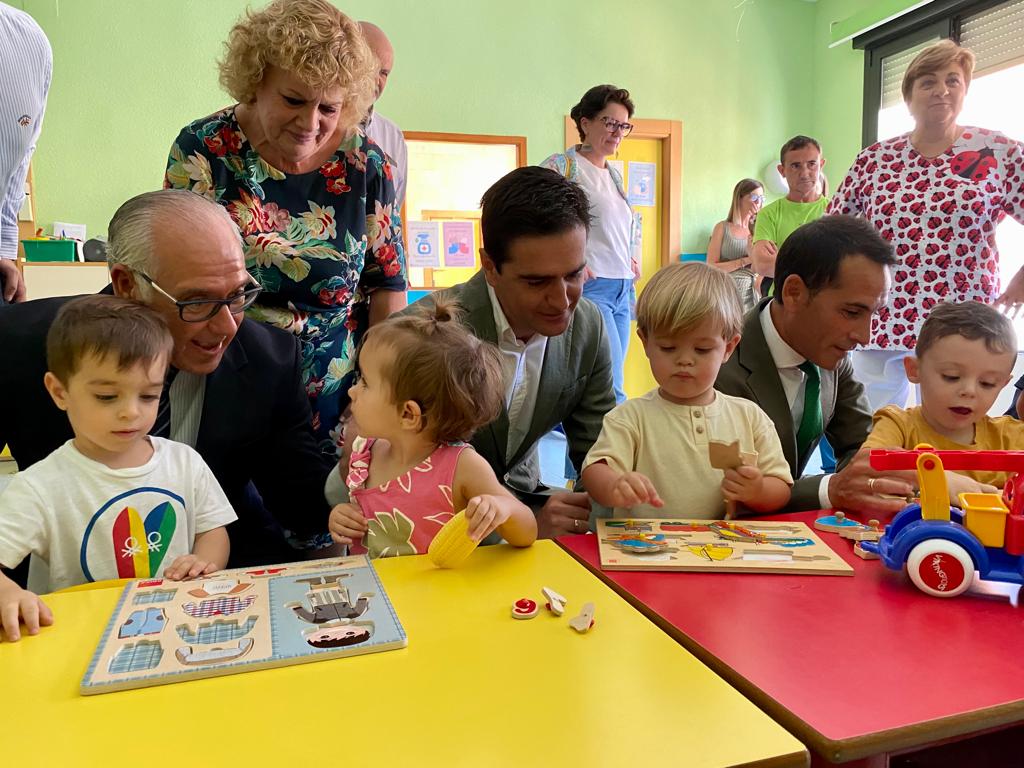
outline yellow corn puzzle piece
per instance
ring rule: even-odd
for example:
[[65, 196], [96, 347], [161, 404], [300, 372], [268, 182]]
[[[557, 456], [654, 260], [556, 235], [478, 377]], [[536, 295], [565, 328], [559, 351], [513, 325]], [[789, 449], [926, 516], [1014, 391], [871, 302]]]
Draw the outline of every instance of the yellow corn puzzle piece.
[[463, 509], [443, 526], [428, 547], [428, 556], [435, 565], [440, 568], [455, 568], [462, 564], [479, 544], [468, 536], [469, 525]]

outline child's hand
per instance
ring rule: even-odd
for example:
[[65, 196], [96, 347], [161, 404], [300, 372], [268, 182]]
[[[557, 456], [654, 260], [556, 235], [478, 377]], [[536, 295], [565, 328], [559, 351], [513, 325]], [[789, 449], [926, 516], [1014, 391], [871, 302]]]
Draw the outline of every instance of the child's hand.
[[721, 486], [724, 497], [728, 501], [735, 501], [746, 503], [757, 499], [762, 494], [763, 474], [757, 466], [741, 466], [737, 468], [726, 470]]
[[637, 471], [630, 471], [619, 476], [612, 487], [613, 504], [611, 506], [628, 509], [641, 504], [647, 504], [659, 508], [665, 505], [650, 479]]
[[334, 506], [330, 514], [328, 524], [328, 529], [333, 540], [340, 544], [349, 545], [361, 541], [368, 528], [367, 523], [360, 509], [352, 503], [345, 503]]
[[29, 635], [38, 634], [40, 626], [50, 626], [53, 622], [53, 616], [51, 611], [36, 594], [23, 589], [0, 573], [0, 641], [5, 636], [8, 641], [18, 641], [21, 636], [19, 621], [23, 621]]
[[502, 505], [502, 501], [508, 501], [488, 494], [484, 494], [473, 497], [468, 501], [465, 512], [468, 525], [468, 537], [474, 541], [480, 541], [509, 519], [510, 511], [507, 503]]
[[959, 494], [964, 493], [984, 493], [999, 494], [1000, 490], [993, 486], [981, 483], [968, 476], [959, 474], [952, 471], [947, 471], [946, 474], [950, 505], [960, 506]]
[[218, 571], [218, 564], [198, 558], [194, 553], [176, 558], [164, 572], [164, 578], [175, 581], [189, 580]]

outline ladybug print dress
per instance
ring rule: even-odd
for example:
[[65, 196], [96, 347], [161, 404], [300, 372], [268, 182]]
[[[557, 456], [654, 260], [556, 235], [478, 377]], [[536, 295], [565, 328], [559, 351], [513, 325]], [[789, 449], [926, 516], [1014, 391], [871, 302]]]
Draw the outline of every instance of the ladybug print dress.
[[893, 246], [898, 263], [893, 272], [893, 285], [888, 304], [872, 320], [872, 339], [869, 349], [914, 350], [920, 325], [937, 302], [975, 300], [990, 303], [1000, 295], [996, 225], [1008, 214], [1024, 225], [1024, 151], [1020, 143], [996, 131], [965, 126], [960, 137], [946, 152], [934, 158], [925, 158], [912, 147], [909, 133], [877, 143], [861, 151], [828, 207], [827, 214], [845, 214], [865, 217]]

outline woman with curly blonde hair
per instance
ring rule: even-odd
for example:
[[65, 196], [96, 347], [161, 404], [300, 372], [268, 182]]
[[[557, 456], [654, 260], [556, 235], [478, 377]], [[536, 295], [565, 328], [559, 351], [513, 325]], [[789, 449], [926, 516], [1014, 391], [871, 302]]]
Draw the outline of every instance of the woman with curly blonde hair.
[[164, 186], [193, 190], [225, 206], [239, 228], [250, 274], [265, 288], [247, 315], [297, 334], [301, 344], [303, 382], [312, 404], [314, 425], [325, 453], [336, 450], [340, 415], [346, 406], [355, 346], [366, 329], [406, 304], [406, 282], [400, 220], [391, 170], [382, 151], [358, 127], [372, 103], [378, 66], [357, 24], [324, 0], [276, 0], [260, 11], [247, 11], [230, 32], [220, 66], [220, 84], [238, 103], [182, 128], [171, 149]]

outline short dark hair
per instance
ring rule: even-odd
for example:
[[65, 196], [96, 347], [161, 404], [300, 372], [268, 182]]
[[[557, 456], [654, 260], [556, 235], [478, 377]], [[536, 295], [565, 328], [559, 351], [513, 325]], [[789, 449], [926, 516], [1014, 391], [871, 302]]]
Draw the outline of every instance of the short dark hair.
[[915, 349], [916, 356], [920, 358], [930, 348], [941, 339], [953, 335], [958, 335], [972, 341], [980, 339], [984, 341], [987, 349], [994, 354], [1017, 353], [1017, 342], [1012, 322], [995, 308], [977, 301], [966, 301], [961, 303], [943, 302], [934, 305], [921, 327]]
[[481, 201], [482, 212], [481, 223], [483, 247], [499, 272], [506, 259], [511, 242], [520, 237], [531, 237], [559, 234], [583, 226], [588, 232], [590, 225], [589, 203], [585, 191], [577, 184], [568, 180], [558, 172], [538, 166], [526, 166], [514, 170], [500, 179], [485, 192]]
[[628, 91], [610, 84], [602, 84], [590, 88], [570, 111], [570, 116], [577, 128], [581, 142], [585, 138], [581, 122], [582, 118], [593, 119], [610, 103], [618, 103], [627, 110], [627, 115], [631, 118], [634, 113], [634, 104]]
[[165, 320], [151, 308], [129, 299], [99, 294], [72, 299], [62, 306], [49, 329], [46, 342], [48, 370], [65, 385], [78, 370], [84, 358], [90, 354], [102, 358], [113, 354], [119, 370], [125, 370], [140, 362], [150, 365], [162, 356], [170, 357], [173, 347], [173, 340]]
[[880, 265], [891, 267], [897, 263], [890, 243], [881, 237], [872, 225], [863, 219], [842, 215], [829, 215], [805, 224], [795, 230], [785, 241], [779, 250], [775, 268], [776, 298], [782, 303], [783, 287], [787, 278], [792, 275], [798, 276], [813, 294], [832, 284], [836, 280], [842, 260], [850, 256], [861, 255]]
[[796, 135], [787, 141], [782, 147], [780, 151], [780, 164], [785, 165], [785, 157], [788, 152], [801, 149], [808, 146], [812, 146], [816, 148], [821, 155], [821, 147], [819, 142], [813, 138], [803, 135]]

